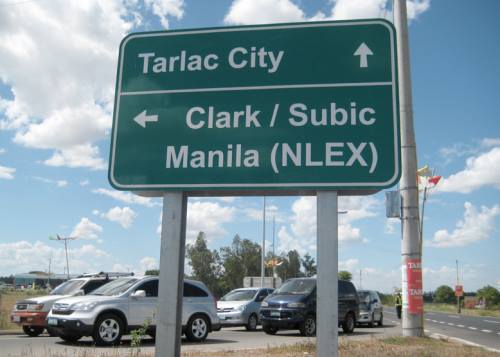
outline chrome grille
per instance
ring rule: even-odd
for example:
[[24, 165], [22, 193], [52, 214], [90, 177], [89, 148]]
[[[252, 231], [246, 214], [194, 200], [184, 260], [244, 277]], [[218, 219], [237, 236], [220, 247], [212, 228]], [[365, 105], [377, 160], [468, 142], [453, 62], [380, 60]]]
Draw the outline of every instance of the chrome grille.
[[69, 304], [63, 303], [55, 303], [53, 306], [53, 310], [62, 311], [68, 310], [69, 308]]

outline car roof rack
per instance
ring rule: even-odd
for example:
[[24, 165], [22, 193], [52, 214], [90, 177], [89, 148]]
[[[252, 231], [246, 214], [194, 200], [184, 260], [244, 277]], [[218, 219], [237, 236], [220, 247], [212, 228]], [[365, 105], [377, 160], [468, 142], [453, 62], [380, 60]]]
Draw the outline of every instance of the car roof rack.
[[119, 277], [134, 276], [134, 272], [126, 272], [128, 273], [122, 272], [102, 272], [104, 271], [97, 273], [85, 273], [77, 277], [79, 278], [92, 277], [103, 277], [107, 279], [114, 277]]

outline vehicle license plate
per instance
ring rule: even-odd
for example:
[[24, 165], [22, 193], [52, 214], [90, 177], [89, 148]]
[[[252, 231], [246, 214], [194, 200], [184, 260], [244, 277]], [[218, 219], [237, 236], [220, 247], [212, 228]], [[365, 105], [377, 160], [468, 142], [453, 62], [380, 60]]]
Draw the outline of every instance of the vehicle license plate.
[[270, 315], [274, 317], [280, 317], [280, 311], [271, 311], [271, 314]]
[[47, 322], [47, 324], [53, 326], [57, 326], [58, 324], [58, 320], [55, 318], [49, 318]]
[[12, 315], [12, 322], [20, 322], [20, 316], [18, 316], [14, 315], [13, 317]]

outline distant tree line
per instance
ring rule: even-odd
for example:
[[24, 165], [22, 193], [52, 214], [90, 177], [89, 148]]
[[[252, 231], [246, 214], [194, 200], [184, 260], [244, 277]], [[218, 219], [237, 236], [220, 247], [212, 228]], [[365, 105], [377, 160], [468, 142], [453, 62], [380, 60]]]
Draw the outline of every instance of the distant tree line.
[[[188, 244], [186, 248], [186, 258], [193, 271], [188, 278], [203, 281], [216, 297], [220, 297], [231, 290], [242, 287], [244, 276], [261, 276], [261, 245], [243, 238], [238, 235], [234, 236], [231, 245], [222, 247], [218, 250], [209, 250], [207, 244], [207, 240], [204, 233], [200, 232], [193, 244]], [[284, 281], [291, 278], [302, 277], [310, 277], [316, 275], [317, 269], [315, 259], [307, 252], [302, 258], [296, 249], [286, 252], [282, 252], [273, 257], [273, 252], [267, 252], [265, 261], [270, 262], [274, 260], [279, 264], [275, 267], [277, 276]], [[339, 278], [347, 280], [352, 280], [352, 274], [346, 271], [340, 271]], [[264, 271], [267, 277], [273, 276], [273, 267], [267, 264]]]

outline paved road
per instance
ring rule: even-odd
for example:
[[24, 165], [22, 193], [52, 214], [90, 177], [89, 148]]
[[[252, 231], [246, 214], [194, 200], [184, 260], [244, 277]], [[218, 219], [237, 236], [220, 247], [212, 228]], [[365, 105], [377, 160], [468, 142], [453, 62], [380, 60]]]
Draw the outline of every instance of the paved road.
[[[495, 349], [500, 351], [500, 319], [489, 317], [467, 316], [455, 314], [436, 312], [426, 312], [424, 315], [424, 328], [428, 334], [435, 333], [461, 339]], [[385, 311], [387, 319], [397, 320], [395, 309], [387, 309], [386, 307]]]
[[[123, 356], [130, 356], [130, 340], [128, 336], [124, 337], [123, 342], [118, 348], [94, 347], [91, 338], [84, 338], [76, 344], [68, 344], [56, 337], [49, 337], [45, 334], [35, 338], [19, 335], [17, 336], [0, 336], [0, 355], [14, 357], [21, 356], [25, 357], [66, 356]], [[259, 329], [254, 332], [248, 332], [243, 328], [231, 328], [211, 333], [205, 343], [191, 343], [182, 339], [182, 351], [205, 351], [245, 349], [264, 348], [268, 346], [279, 346], [285, 344], [294, 344], [303, 341], [311, 341], [315, 342], [315, 338], [308, 338], [300, 336], [298, 331], [280, 331], [274, 336], [267, 335]], [[400, 328], [389, 320], [384, 327], [367, 328], [358, 327], [353, 334], [348, 336], [340, 332], [339, 335], [340, 339], [360, 339], [396, 335], [400, 335]], [[145, 339], [140, 350], [153, 352], [154, 344], [152, 339]]]
[[[0, 356], [24, 357], [67, 356], [130, 356], [130, 338], [124, 337], [123, 344], [116, 348], [94, 347], [91, 338], [84, 338], [76, 344], [68, 344], [58, 338], [45, 335], [35, 338], [19, 335], [15, 336], [0, 336]], [[495, 349], [500, 351], [500, 319], [487, 317], [475, 317], [444, 313], [427, 312], [424, 316], [424, 325], [427, 334], [435, 333], [461, 339]], [[208, 340], [204, 343], [191, 343], [183, 339], [182, 344], [182, 351], [205, 351], [245, 349], [260, 348], [268, 346], [277, 346], [285, 344], [292, 344], [307, 340], [315, 342], [315, 338], [306, 338], [299, 335], [297, 331], [281, 331], [275, 336], [266, 335], [259, 329], [254, 332], [248, 332], [242, 328], [229, 328], [210, 334]], [[376, 337], [392, 336], [401, 334], [400, 320], [396, 318], [395, 310], [391, 308], [385, 308], [385, 326], [381, 328], [370, 328], [358, 327], [353, 334], [348, 336], [339, 331], [339, 339], [355, 340]], [[150, 339], [145, 339], [141, 347], [143, 351], [154, 351], [154, 341]]]

